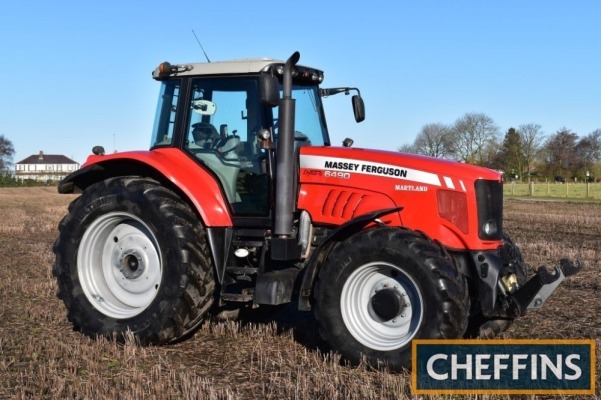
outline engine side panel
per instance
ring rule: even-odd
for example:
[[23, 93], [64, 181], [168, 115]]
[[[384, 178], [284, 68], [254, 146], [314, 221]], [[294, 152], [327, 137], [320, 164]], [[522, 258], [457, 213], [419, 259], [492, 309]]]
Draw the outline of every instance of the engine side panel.
[[[346, 222], [359, 216], [375, 210], [395, 207], [392, 199], [380, 193], [372, 191], [341, 186], [327, 185], [308, 183], [302, 183], [300, 189], [299, 196], [297, 205], [299, 209], [310, 210], [313, 223], [322, 224], [341, 225]], [[398, 213], [387, 215], [386, 222], [395, 225], [400, 225], [400, 219]]]
[[450, 248], [459, 250], [496, 249], [500, 241], [483, 240], [478, 237], [477, 207], [474, 184], [477, 179], [500, 180], [500, 174], [489, 169], [443, 160], [391, 152], [357, 149], [313, 146], [300, 148], [300, 186], [298, 208], [307, 210], [315, 223], [341, 224], [360, 214], [379, 209], [399, 206], [403, 208], [398, 217], [386, 222], [391, 224], [421, 231]]

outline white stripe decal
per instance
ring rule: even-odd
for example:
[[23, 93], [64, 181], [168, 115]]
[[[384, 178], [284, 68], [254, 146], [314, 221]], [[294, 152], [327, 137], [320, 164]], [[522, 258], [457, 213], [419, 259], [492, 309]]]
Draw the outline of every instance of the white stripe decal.
[[319, 156], [309, 155], [302, 155], [300, 158], [300, 168], [322, 170], [339, 170], [363, 174], [380, 176], [397, 179], [410, 181], [438, 186], [442, 186], [439, 177], [435, 174], [427, 172], [394, 165], [353, 159]]
[[443, 176], [446, 186], [451, 189], [455, 189], [455, 187], [451, 178], [445, 176], [444, 178]]
[[466, 192], [466, 188], [462, 180], [459, 181], [459, 182], [463, 191]]

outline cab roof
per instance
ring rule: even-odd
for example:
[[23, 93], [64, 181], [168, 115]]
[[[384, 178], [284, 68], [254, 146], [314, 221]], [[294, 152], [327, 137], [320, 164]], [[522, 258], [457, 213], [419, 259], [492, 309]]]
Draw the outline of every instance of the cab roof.
[[[152, 73], [154, 79], [160, 80], [165, 78], [165, 72], [161, 70], [165, 64], [169, 64], [171, 68], [170, 76], [187, 76], [210, 75], [237, 74], [250, 74], [270, 71], [272, 69], [278, 74], [277, 68], [286, 64], [283, 60], [263, 57], [265, 58], [254, 58], [202, 63], [196, 63], [176, 64], [162, 63]], [[323, 72], [306, 66], [297, 65], [296, 68], [304, 70], [311, 70], [320, 73], [323, 77]]]

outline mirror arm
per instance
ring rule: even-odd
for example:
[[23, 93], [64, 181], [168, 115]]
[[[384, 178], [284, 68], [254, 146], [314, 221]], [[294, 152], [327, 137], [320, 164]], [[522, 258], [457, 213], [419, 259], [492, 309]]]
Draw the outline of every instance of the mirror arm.
[[345, 93], [345, 95], [349, 95], [349, 92], [355, 90], [360, 97], [360, 92], [358, 88], [344, 87], [341, 87], [337, 88], [333, 88], [319, 89], [319, 93], [321, 97], [326, 97], [340, 93]]

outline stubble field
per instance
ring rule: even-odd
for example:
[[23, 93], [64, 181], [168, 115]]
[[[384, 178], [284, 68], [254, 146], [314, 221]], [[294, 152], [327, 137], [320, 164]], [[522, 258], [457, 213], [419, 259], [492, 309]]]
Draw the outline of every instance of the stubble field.
[[[0, 398], [178, 399], [182, 398], [233, 399], [335, 399], [366, 399], [411, 398], [408, 375], [374, 371], [364, 367], [352, 368], [341, 365], [338, 357], [324, 352], [313, 319], [307, 314], [296, 315], [292, 307], [275, 314], [276, 321], [248, 318], [239, 322], [208, 321], [195, 336], [180, 344], [163, 347], [138, 347], [132, 339], [122, 346], [107, 340], [92, 340], [72, 330], [62, 302], [56, 298], [56, 284], [51, 273], [53, 259], [52, 246], [57, 233], [56, 227], [74, 196], [57, 195], [55, 188], [0, 189]], [[579, 258], [585, 262], [585, 269], [579, 274], [568, 279], [553, 295], [542, 310], [523, 317], [504, 334], [505, 338], [554, 339], [599, 338], [601, 334], [601, 276], [601, 204], [586, 204], [506, 200], [505, 229], [521, 248], [525, 259], [535, 268], [541, 265], [552, 265], [562, 257]], [[506, 398], [501, 395], [470, 398]], [[439, 396], [426, 396], [423, 398], [451, 398]], [[601, 364], [597, 360], [597, 375]], [[597, 354], [601, 348], [597, 340]], [[597, 388], [601, 386], [597, 376]]]

